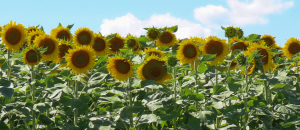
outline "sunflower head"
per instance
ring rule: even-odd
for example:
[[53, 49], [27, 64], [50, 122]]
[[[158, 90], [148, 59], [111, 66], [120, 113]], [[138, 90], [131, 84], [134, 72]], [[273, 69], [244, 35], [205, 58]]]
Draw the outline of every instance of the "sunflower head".
[[94, 43], [94, 37], [93, 32], [90, 28], [84, 27], [80, 27], [82, 28], [78, 28], [75, 32], [74, 35], [75, 33], [74, 37], [74, 41], [78, 47], [79, 44], [80, 45], [85, 45], [92, 46]]
[[236, 34], [236, 28], [232, 27], [234, 26], [230, 26], [226, 28], [225, 31], [225, 37], [229, 37], [230, 38], [235, 36]]
[[107, 54], [109, 50], [109, 45], [110, 45], [106, 39], [106, 38], [103, 37], [99, 31], [98, 35], [97, 33], [94, 33], [95, 41], [94, 40], [94, 45], [92, 47], [94, 50], [96, 55], [99, 56], [103, 56]]
[[174, 56], [169, 56], [167, 59], [167, 63], [166, 61], [167, 66], [174, 67], [177, 65], [178, 59]]
[[[72, 33], [71, 33], [69, 28], [64, 28], [63, 26], [59, 26], [51, 30], [51, 36], [58, 39], [63, 40], [69, 41], [70, 40], [73, 38]], [[82, 39], [84, 39], [83, 37]]]
[[180, 64], [191, 63], [195, 61], [200, 55], [200, 51], [196, 44], [197, 43], [195, 43], [193, 38], [190, 38], [190, 39], [182, 41], [180, 44], [179, 49], [178, 47], [176, 58], [177, 56], [177, 59], [181, 62], [179, 62]]
[[237, 38], [238, 37], [234, 37], [232, 38], [231, 38], [229, 42], [231, 43], [230, 50], [231, 51], [233, 52], [234, 50], [239, 49], [244, 51], [248, 49], [247, 48], [249, 45], [249, 41], [245, 41]]
[[29, 26], [27, 29], [27, 34], [29, 34], [30, 33], [38, 30], [38, 28], [34, 26]]
[[112, 57], [107, 60], [108, 63], [106, 67], [109, 72], [110, 75], [116, 79], [120, 81], [126, 81], [128, 78], [132, 77], [133, 73], [133, 66], [131, 61], [124, 58], [118, 57]]
[[226, 57], [229, 53], [228, 43], [227, 45], [226, 40], [227, 39], [221, 39], [215, 36], [209, 36], [206, 40], [205, 45], [199, 47], [199, 48], [202, 52], [203, 55], [208, 54], [216, 54], [214, 61], [209, 62], [209, 64], [214, 65], [219, 64], [217, 63], [223, 62]]
[[58, 46], [58, 42], [59, 43], [57, 39], [52, 37], [51, 36], [46, 34], [43, 34], [36, 37], [34, 41], [36, 47], [37, 46], [39, 48], [47, 48], [47, 49], [42, 55], [42, 61], [53, 60], [53, 61], [56, 60], [57, 57], [59, 52]]
[[[250, 66], [248, 66], [247, 75], [249, 75], [253, 73], [254, 72], [255, 72], [256, 65], [256, 61], [254, 59], [251, 64], [250, 62]], [[245, 71], [243, 70], [239, 71], [243, 74], [245, 74]]]
[[1, 31], [2, 44], [4, 44], [6, 49], [13, 51], [11, 52], [16, 52], [20, 50], [20, 49], [26, 41], [25, 37], [27, 36], [27, 32], [24, 30], [24, 26], [21, 24], [16, 24], [16, 22], [13, 23], [12, 19], [5, 27], [4, 25], [2, 32]]
[[159, 38], [156, 43], [156, 46], [161, 47], [165, 46], [168, 47], [172, 47], [176, 44], [177, 40], [175, 34], [172, 34], [174, 33], [170, 30], [166, 30], [165, 32], [161, 33], [161, 36], [160, 34]]
[[70, 48], [71, 50], [73, 48], [71, 44], [70, 45], [70, 41], [68, 41], [62, 40], [58, 46], [59, 53], [55, 61], [56, 63], [60, 63], [62, 61], [66, 59], [64, 58], [68, 52]]
[[283, 51], [284, 55], [289, 59], [290, 59], [296, 54], [299, 52], [300, 52], [300, 43], [299, 39], [292, 37], [290, 38], [286, 41], [284, 48], [283, 47]]
[[35, 38], [41, 35], [45, 34], [45, 32], [39, 29], [38, 30], [30, 32], [29, 34], [28, 41], [28, 45], [33, 45], [33, 40], [34, 42]]
[[122, 37], [117, 33], [115, 37], [109, 40], [108, 43], [110, 44], [109, 48], [110, 46], [109, 53], [112, 54], [116, 54], [120, 52], [119, 48], [120, 49], [123, 49], [125, 45], [125, 39]]
[[158, 39], [160, 34], [159, 30], [157, 28], [153, 27], [152, 28], [148, 28], [147, 31], [147, 38], [148, 38], [153, 41]]
[[167, 63], [165, 63], [167, 59], [165, 58], [158, 58], [158, 56], [152, 55], [150, 57], [146, 58], [146, 62], [142, 65], [138, 67], [137, 71], [138, 75], [138, 78], [140, 78], [143, 80], [153, 80], [157, 82], [157, 83], [166, 84], [164, 85], [168, 84], [165, 82], [165, 80], [170, 79], [172, 79], [172, 75], [167, 73], [167, 67], [165, 64]]
[[237, 27], [236, 30], [236, 35], [238, 38], [242, 38], [244, 33], [243, 32], [241, 28]]
[[137, 37], [133, 36], [130, 34], [128, 34], [125, 39], [125, 41], [126, 47], [132, 49], [137, 47], [139, 43], [137, 40]]
[[262, 37], [264, 41], [268, 47], [272, 48], [276, 46], [275, 40], [274, 39], [276, 38], [270, 35], [265, 35], [267, 34], [263, 35]]
[[94, 51], [90, 46], [76, 46], [76, 48], [74, 49], [70, 49], [68, 54], [66, 54], [66, 57], [67, 65], [65, 66], [69, 67], [69, 70], [72, 70], [73, 73], [79, 74], [83, 73], [87, 74], [88, 72], [88, 70], [92, 69], [94, 65], [94, 61], [96, 57], [95, 58]]
[[23, 52], [23, 61], [29, 65], [34, 66], [32, 65], [37, 65], [40, 61], [42, 57], [40, 51], [37, 47], [33, 46], [29, 46], [31, 47], [27, 47]]
[[144, 50], [144, 54], [149, 54], [149, 56], [153, 55], [157, 55], [159, 57], [164, 57], [165, 56], [164, 52], [161, 51], [156, 49], [157, 48], [147, 48]]

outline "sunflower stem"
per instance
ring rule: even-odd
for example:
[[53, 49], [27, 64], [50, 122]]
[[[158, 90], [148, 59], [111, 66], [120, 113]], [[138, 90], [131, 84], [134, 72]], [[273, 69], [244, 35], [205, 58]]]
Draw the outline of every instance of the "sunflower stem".
[[245, 92], [246, 94], [243, 96], [244, 100], [244, 105], [246, 113], [246, 115], [244, 117], [243, 127], [245, 127], [242, 129], [246, 130], [248, 115], [247, 108], [248, 110], [247, 106], [248, 108], [247, 103], [247, 98], [246, 93], [247, 95], [248, 89], [248, 64], [246, 64], [245, 71]]
[[[173, 84], [174, 90], [174, 97], [176, 103], [177, 92], [176, 87], [176, 80], [175, 80]], [[173, 77], [176, 79], [176, 67], [173, 67]], [[174, 129], [175, 130], [177, 129], [176, 119], [176, 118], [173, 119]], [[174, 109], [175, 111], [177, 106], [175, 102]]]
[[218, 84], [218, 71], [219, 70], [215, 69], [215, 74], [216, 72], [215, 77], [215, 86], [219, 85]]
[[[198, 85], [197, 87], [198, 83], [197, 77], [198, 79], [197, 72], [197, 63], [196, 65], [197, 61], [196, 59], [194, 62], [195, 76], [195, 85], [196, 89], [195, 87], [197, 95], [198, 93], [199, 89], [198, 91]], [[199, 105], [197, 100], [195, 103], [196, 107], [196, 111], [197, 110], [199, 109]]]
[[[130, 89], [131, 87], [130, 78], [128, 78], [128, 91], [126, 91], [130, 93], [128, 94], [129, 96], [129, 105], [131, 108], [133, 104], [132, 103], [132, 94]], [[130, 120], [130, 127], [133, 128], [133, 117], [132, 112], [129, 116]]]
[[[268, 94], [268, 89], [269, 91], [268, 87], [267, 82], [268, 81], [264, 80], [265, 92], [265, 101], [266, 99], [268, 106], [270, 102], [269, 103]], [[261, 70], [264, 76], [265, 74], [263, 63], [261, 66], [262, 66], [262, 70]]]
[[7, 62], [8, 67], [7, 74], [8, 81], [10, 81], [11, 77], [11, 73], [10, 60], [9, 62], [10, 56], [10, 50], [7, 50], [8, 53]]
[[[296, 80], [296, 84], [298, 84], [296, 87], [296, 92], [300, 93], [299, 79], [299, 76], [295, 76], [297, 77]], [[297, 70], [299, 69], [297, 65], [295, 64], [296, 69], [296, 73], [297, 75], [299, 71]]]
[[13, 113], [9, 113], [9, 125], [10, 123], [9, 128], [11, 130], [13, 130], [14, 126], [14, 120], [12, 119], [13, 115]]
[[[50, 118], [49, 109], [47, 109], [46, 111], [46, 115], [49, 119]], [[48, 126], [47, 124], [46, 130], [50, 130], [49, 124]]]
[[[78, 97], [78, 82], [79, 81], [75, 80], [75, 84], [74, 88], [75, 86], [74, 91], [75, 99], [79, 98]], [[74, 125], [77, 126], [78, 116], [78, 109], [75, 108], [74, 113]]]
[[[31, 66], [31, 82], [30, 80], [31, 88], [32, 100], [33, 104], [35, 101], [35, 83], [33, 82], [35, 78], [34, 72], [35, 74], [34, 70], [34, 66]], [[32, 129], [35, 130], [36, 130], [35, 114], [35, 112], [32, 108]]]

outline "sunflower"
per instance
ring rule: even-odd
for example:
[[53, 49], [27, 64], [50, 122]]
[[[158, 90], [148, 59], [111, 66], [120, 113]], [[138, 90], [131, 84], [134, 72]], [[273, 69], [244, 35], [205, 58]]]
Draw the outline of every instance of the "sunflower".
[[116, 57], [112, 57], [107, 60], [108, 63], [106, 67], [108, 70], [110, 75], [116, 79], [120, 81], [124, 81], [131, 77], [132, 77], [133, 73], [133, 66], [130, 60], [126, 60], [125, 58]]
[[23, 61], [29, 65], [34, 66], [32, 65], [37, 65], [41, 59], [42, 57], [40, 52], [38, 48], [36, 47], [31, 47], [33, 46], [29, 47], [28, 47], [23, 51], [24, 53], [23, 57]]
[[16, 22], [13, 23], [12, 19], [10, 22], [10, 23], [4, 26], [2, 32], [1, 31], [2, 44], [4, 44], [6, 49], [13, 51], [11, 52], [16, 52], [20, 50], [20, 49], [23, 45], [26, 40], [25, 38], [27, 34], [25, 30], [24, 32], [24, 26], [21, 24], [16, 24]]
[[224, 39], [222, 40], [215, 36], [209, 36], [206, 40], [205, 45], [201, 46], [200, 47], [199, 49], [201, 50], [203, 55], [208, 54], [216, 54], [214, 61], [209, 62], [211, 65], [215, 65], [219, 63], [219, 62], [223, 62], [225, 58], [228, 54], [229, 52], [228, 48], [228, 44], [226, 43], [226, 39]]
[[64, 58], [65, 56], [68, 52], [68, 50], [73, 48], [71, 44], [70, 45], [69, 41], [62, 40], [64, 41], [62, 42], [61, 42], [58, 46], [59, 53], [55, 61], [55, 63], [59, 63], [64, 60], [66, 59]]
[[117, 32], [116, 37], [113, 38], [108, 41], [110, 45], [109, 53], [113, 54], [117, 54], [120, 50], [118, 49], [123, 49], [125, 44], [125, 39], [122, 37], [121, 37]]
[[38, 30], [38, 28], [34, 26], [30, 26], [25, 30], [27, 30], [27, 34], [29, 34], [30, 33]]
[[283, 52], [285, 56], [289, 59], [291, 59], [296, 53], [300, 52], [300, 43], [299, 39], [292, 37], [291, 38], [287, 40], [283, 49]]
[[50, 36], [51, 35], [44, 34], [43, 35], [39, 35], [39, 36], [35, 38], [34, 43], [35, 43], [34, 45], [40, 48], [47, 48], [47, 52], [46, 50], [42, 55], [42, 61], [53, 60], [53, 61], [56, 60], [57, 57], [59, 52], [58, 45], [58, 41], [57, 39]]
[[244, 33], [243, 32], [241, 28], [240, 30], [239, 26], [237, 29], [236, 27], [236, 35], [238, 38], [242, 38]]
[[200, 55], [200, 51], [197, 47], [196, 43], [193, 42], [193, 38], [189, 38], [191, 39], [185, 40], [182, 42], [181, 42], [179, 47], [177, 51], [177, 55], [176, 56], [179, 61], [180, 64], [191, 63], [193, 63]]
[[[230, 44], [232, 44], [234, 45], [229, 46], [231, 47], [230, 48], [231, 52], [232, 50], [232, 54], [233, 56], [233, 51], [237, 49], [242, 49], [240, 50], [246, 51], [248, 46], [249, 46], [249, 41], [247, 41], [241, 40], [236, 37], [234, 37], [229, 40]], [[236, 43], [234, 42], [238, 42]], [[235, 43], [235, 44], [234, 44], [232, 43]]]
[[93, 32], [90, 28], [84, 27], [80, 27], [82, 28], [78, 28], [75, 32], [74, 35], [75, 33], [74, 38], [74, 42], [78, 45], [85, 45], [92, 46], [94, 43], [94, 37]]
[[96, 34], [98, 33], [94, 33], [95, 41], [94, 40], [94, 45], [92, 47], [94, 50], [96, 55], [99, 56], [103, 56], [107, 54], [109, 50], [109, 44], [107, 40], [100, 34], [102, 33]]
[[67, 68], [68, 66], [70, 71], [71, 69], [73, 73], [79, 74], [83, 73], [87, 74], [88, 72], [88, 70], [92, 69], [94, 65], [94, 62], [95, 58], [96, 58], [94, 54], [94, 50], [89, 46], [78, 46], [74, 49], [70, 49], [68, 54], [66, 54]]
[[133, 47], [133, 52], [136, 53], [138, 53], [140, 50], [140, 44], [138, 44], [134, 49]]
[[[253, 73], [256, 67], [256, 62], [254, 59], [248, 68], [247, 73], [249, 75]], [[243, 74], [245, 74], [245, 71], [243, 70], [239, 71]]]
[[137, 47], [139, 43], [139, 41], [138, 41], [136, 36], [133, 36], [129, 34], [129, 36], [128, 34], [126, 38], [125, 39], [125, 43], [127, 48], [132, 49]]
[[29, 34], [28, 41], [28, 45], [32, 45], [34, 40], [35, 40], [35, 38], [41, 35], [45, 34], [45, 32], [41, 30], [37, 29], [39, 30], [33, 31], [30, 33]]
[[168, 84], [165, 82], [165, 80], [170, 79], [172, 79], [172, 75], [167, 73], [167, 67], [165, 64], [165, 63], [167, 59], [165, 58], [158, 58], [158, 56], [154, 55], [152, 55], [146, 59], [146, 63], [142, 64], [144, 65], [139, 66], [137, 70], [138, 78], [140, 78], [143, 80], [153, 80], [157, 82], [157, 83], [166, 84], [164, 85]]
[[261, 61], [263, 64], [265, 73], [266, 72], [273, 67], [273, 62], [272, 57], [273, 53], [270, 51], [270, 47], [266, 46], [265, 45], [264, 41], [262, 44], [253, 43], [252, 45], [250, 42], [250, 46], [249, 46], [247, 51], [245, 52], [245, 56], [249, 56], [250, 55], [256, 50], [258, 50], [258, 52], [262, 57], [262, 61]]
[[[51, 30], [51, 36], [55, 38], [68, 41], [72, 39], [73, 36], [72, 35], [69, 28], [65, 28], [62, 26], [58, 26], [60, 27], [57, 27]], [[82, 39], [84, 39], [83, 37]]]
[[230, 37], [228, 38], [233, 37], [236, 35], [236, 29], [232, 26], [230, 26], [226, 28], [225, 31], [225, 37]]
[[264, 41], [268, 47], [272, 48], [276, 46], [275, 40], [274, 39], [276, 38], [270, 35], [265, 35], [267, 34], [263, 35], [262, 37]]
[[171, 30], [166, 30], [166, 31], [162, 33], [159, 37], [159, 38], [156, 43], [156, 46], [160, 47], [164, 46], [168, 47], [172, 47], [176, 44], [177, 40], [176, 37]]
[[150, 28], [149, 28], [147, 32], [147, 38], [148, 38], [153, 41], [157, 40], [158, 39], [160, 34], [158, 29], [157, 29], [154, 27]]
[[153, 55], [157, 55], [159, 57], [164, 57], [165, 56], [164, 52], [161, 51], [156, 49], [157, 48], [147, 48], [144, 50], [145, 51], [141, 53], [148, 54], [149, 54], [149, 56]]

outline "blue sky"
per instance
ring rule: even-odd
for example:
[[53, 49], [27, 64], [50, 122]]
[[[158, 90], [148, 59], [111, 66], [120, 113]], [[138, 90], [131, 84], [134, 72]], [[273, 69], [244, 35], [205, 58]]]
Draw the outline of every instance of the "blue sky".
[[245, 36], [254, 33], [262, 35], [267, 34], [277, 37], [274, 39], [279, 46], [283, 46], [287, 39], [291, 37], [300, 38], [300, 1], [292, 0], [202, 0], [112, 0], [31, 0], [27, 1], [15, 0], [6, 0], [1, 2], [0, 26], [6, 24], [12, 20], [22, 24], [26, 27], [30, 26], [34, 26], [39, 24], [43, 26], [46, 33], [50, 34], [51, 29], [57, 27], [59, 22], [64, 26], [75, 23], [71, 31], [73, 33], [80, 27], [89, 27], [95, 32], [99, 31], [105, 35], [112, 33], [118, 33], [123, 36], [129, 33], [138, 36], [147, 33], [143, 28], [152, 26], [161, 27], [178, 25], [178, 32], [175, 33], [178, 38], [186, 38], [193, 36], [207, 37], [211, 35], [216, 36], [222, 39], [226, 39], [224, 32], [220, 26], [231, 26], [240, 27], [243, 29]]

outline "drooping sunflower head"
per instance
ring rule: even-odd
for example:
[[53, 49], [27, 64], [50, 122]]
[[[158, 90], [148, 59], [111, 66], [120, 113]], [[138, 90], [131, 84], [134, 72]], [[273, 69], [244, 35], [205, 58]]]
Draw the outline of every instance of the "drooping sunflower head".
[[92, 47], [94, 50], [96, 55], [99, 56], [103, 56], [107, 54], [109, 50], [109, 44], [107, 40], [105, 39], [107, 38], [102, 37], [101, 33], [97, 34], [98, 33], [94, 33], [95, 41], [94, 40], [94, 45]]
[[[68, 41], [72, 39], [73, 38], [72, 33], [71, 33], [69, 28], [66, 28], [62, 26], [58, 26], [60, 27], [57, 27], [51, 30], [51, 36], [60, 40], [64, 40]], [[84, 43], [85, 42], [80, 42], [81, 41], [79, 37], [79, 40], [78, 40], [80, 43]], [[82, 39], [86, 38], [85, 37], [86, 36], [82, 36]], [[88, 36], [86, 37], [88, 39], [89, 38]]]
[[42, 57], [40, 52], [38, 48], [36, 47], [30, 46], [32, 47], [27, 47], [23, 52], [23, 61], [27, 64], [33, 66], [33, 65], [37, 65], [40, 61]]
[[131, 77], [132, 77], [133, 73], [133, 66], [131, 61], [124, 58], [118, 57], [110, 57], [107, 61], [108, 63], [106, 67], [107, 67], [107, 71], [108, 70], [110, 75], [116, 79], [120, 81], [124, 81]]
[[230, 39], [230, 44], [231, 44], [230, 48], [230, 52], [231, 50], [233, 55], [233, 51], [237, 49], [243, 50], [243, 51], [247, 50], [247, 48], [249, 45], [249, 41], [245, 41], [237, 38], [238, 37], [234, 37]]
[[132, 36], [131, 34], [128, 34], [125, 39], [125, 43], [127, 48], [132, 49], [138, 46], [139, 43], [136, 36]]
[[74, 34], [75, 34], [73, 39], [77, 46], [80, 45], [85, 45], [92, 46], [94, 43], [94, 37], [93, 32], [90, 28], [86, 27], [80, 27], [82, 28], [78, 28], [75, 32]]
[[236, 34], [236, 29], [232, 26], [230, 26], [226, 28], [225, 31], [225, 37], [229, 37], [230, 38], [235, 36]]
[[30, 33], [38, 30], [38, 28], [34, 26], [29, 26], [27, 29], [27, 34], [29, 34]]
[[149, 56], [154, 55], [158, 56], [159, 57], [164, 57], [165, 56], [164, 52], [161, 51], [156, 49], [157, 48], [147, 48], [144, 50], [144, 54], [149, 54]]
[[66, 54], [67, 67], [69, 67], [69, 70], [72, 70], [72, 72], [78, 74], [76, 75], [83, 73], [87, 74], [88, 72], [88, 70], [92, 69], [94, 65], [94, 61], [96, 57], [95, 58], [94, 50], [89, 46], [76, 46], [76, 48], [74, 49], [70, 49], [68, 54]]
[[191, 63], [195, 61], [200, 55], [200, 51], [197, 46], [194, 42], [193, 38], [191, 38], [187, 40], [183, 40], [180, 44], [180, 45], [177, 51], [177, 55], [176, 56], [179, 61], [180, 64]]
[[168, 47], [172, 47], [176, 44], [177, 40], [175, 34], [172, 34], [174, 33], [170, 30], [166, 30], [166, 31], [162, 33], [159, 37], [159, 38], [156, 43], [156, 46], [161, 47], [165, 46]]
[[110, 45], [109, 53], [114, 54], [116, 54], [120, 52], [119, 48], [120, 49], [123, 49], [125, 45], [125, 39], [122, 37], [121, 37], [117, 32], [116, 37], [113, 38], [108, 41]]
[[272, 48], [276, 46], [275, 39], [274, 41], [275, 38], [273, 36], [265, 34], [265, 35], [262, 36], [262, 37], [264, 41], [268, 47]]
[[28, 41], [28, 45], [32, 45], [34, 40], [35, 40], [35, 38], [41, 35], [45, 34], [45, 32], [39, 29], [35, 31], [33, 31], [30, 33], [29, 34]]
[[[249, 67], [248, 65], [247, 75], [248, 75], [252, 74], [255, 70], [256, 66], [256, 62], [254, 59], [250, 65]], [[243, 70], [239, 71], [243, 74], [245, 74], [245, 71]]]
[[71, 41], [68, 41], [62, 40], [58, 46], [59, 53], [55, 61], [55, 63], [59, 63], [64, 60], [66, 59], [64, 58], [68, 52], [69, 50], [73, 48], [71, 44], [69, 42]]
[[241, 28], [237, 27], [236, 30], [236, 35], [238, 38], [242, 38], [244, 33], [243, 32]]
[[20, 49], [26, 41], [25, 37], [27, 36], [27, 32], [24, 30], [24, 26], [21, 24], [16, 24], [16, 22], [13, 23], [12, 19], [8, 24], [4, 26], [2, 32], [1, 31], [2, 44], [4, 44], [6, 49], [10, 50], [14, 52], [16, 52], [20, 50]]
[[143, 80], [153, 80], [157, 82], [157, 83], [166, 84], [164, 85], [168, 84], [165, 82], [165, 80], [170, 79], [172, 79], [172, 75], [167, 72], [167, 67], [165, 64], [165, 63], [167, 59], [165, 58], [157, 58], [159, 57], [155, 55], [151, 55], [151, 56], [147, 58], [145, 63], [143, 65], [139, 66], [137, 70], [138, 78], [140, 78]]
[[274, 54], [269, 50], [271, 49], [267, 46], [265, 46], [265, 43], [261, 44], [260, 44], [255, 43], [251, 44], [251, 46], [249, 46], [247, 51], [245, 51], [245, 56], [249, 56], [253, 53], [254, 53], [255, 50], [258, 50], [258, 53], [261, 57], [260, 56], [261, 60], [261, 61], [264, 67], [264, 71], [267, 72], [272, 68], [273, 64], [272, 55]]
[[157, 28], [153, 27], [151, 28], [149, 28], [147, 32], [147, 38], [148, 38], [153, 41], [158, 39], [160, 34], [159, 30]]
[[290, 38], [286, 41], [284, 48], [283, 47], [283, 51], [284, 55], [289, 59], [290, 59], [296, 54], [299, 52], [300, 52], [300, 43], [299, 39], [292, 37]]
[[33, 40], [35, 46], [37, 46], [39, 48], [47, 48], [47, 49], [42, 55], [42, 61], [43, 61], [54, 60], [52, 61], [56, 60], [57, 57], [59, 52], [58, 46], [58, 42], [59, 43], [57, 39], [52, 37], [51, 36], [46, 34], [42, 34], [35, 38], [34, 42]]
[[216, 54], [214, 61], [209, 62], [209, 64], [214, 65], [219, 64], [217, 63], [223, 62], [226, 57], [229, 53], [228, 43], [227, 45], [226, 40], [227, 39], [221, 39], [215, 36], [209, 36], [206, 40], [205, 45], [202, 46], [201, 45], [199, 49], [201, 50], [203, 55], [208, 54]]

